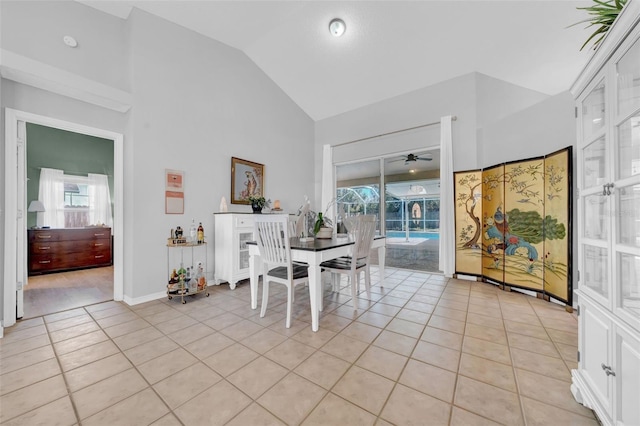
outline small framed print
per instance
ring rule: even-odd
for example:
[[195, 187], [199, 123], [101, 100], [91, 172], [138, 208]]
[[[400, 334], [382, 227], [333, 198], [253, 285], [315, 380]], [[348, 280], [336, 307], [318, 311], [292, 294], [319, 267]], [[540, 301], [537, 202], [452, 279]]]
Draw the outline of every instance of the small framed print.
[[184, 214], [184, 172], [176, 170], [166, 169], [165, 172], [165, 214]]

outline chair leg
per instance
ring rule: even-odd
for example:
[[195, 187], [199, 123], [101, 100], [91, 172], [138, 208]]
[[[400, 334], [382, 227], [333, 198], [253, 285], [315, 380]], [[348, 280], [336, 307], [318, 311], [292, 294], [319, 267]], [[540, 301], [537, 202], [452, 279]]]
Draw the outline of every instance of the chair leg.
[[366, 294], [368, 299], [371, 300], [370, 291], [371, 284], [369, 263], [365, 267], [365, 286]]
[[353, 273], [352, 275], [348, 275], [351, 283], [351, 291], [354, 310], [357, 309], [356, 299], [357, 299], [358, 284], [358, 280], [357, 273]]
[[292, 307], [293, 295], [294, 287], [293, 285], [289, 285], [288, 287], [287, 285], [287, 302], [286, 323], [286, 328], [290, 328], [292, 312]]
[[262, 301], [260, 317], [262, 318], [265, 316], [267, 308], [269, 295], [269, 282], [266, 276], [264, 276], [263, 279], [263, 297]]

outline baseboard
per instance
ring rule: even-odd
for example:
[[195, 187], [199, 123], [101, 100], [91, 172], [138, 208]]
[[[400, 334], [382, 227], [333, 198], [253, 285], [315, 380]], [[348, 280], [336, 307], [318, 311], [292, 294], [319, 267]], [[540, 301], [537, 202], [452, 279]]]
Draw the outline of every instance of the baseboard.
[[125, 295], [123, 301], [130, 306], [136, 305], [144, 303], [151, 301], [160, 299], [167, 296], [167, 293], [163, 291], [155, 293], [135, 298], [132, 298]]

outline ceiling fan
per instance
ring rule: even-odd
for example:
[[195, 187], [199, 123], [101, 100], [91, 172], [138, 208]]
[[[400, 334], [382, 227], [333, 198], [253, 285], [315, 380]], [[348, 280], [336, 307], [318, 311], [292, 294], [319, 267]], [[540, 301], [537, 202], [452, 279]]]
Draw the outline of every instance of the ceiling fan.
[[431, 155], [430, 154], [426, 154], [423, 156], [417, 155], [410, 153], [411, 154], [404, 155], [400, 158], [395, 160], [391, 160], [390, 162], [394, 162], [403, 161], [405, 165], [411, 163], [409, 162], [426, 161], [432, 161], [433, 159]]

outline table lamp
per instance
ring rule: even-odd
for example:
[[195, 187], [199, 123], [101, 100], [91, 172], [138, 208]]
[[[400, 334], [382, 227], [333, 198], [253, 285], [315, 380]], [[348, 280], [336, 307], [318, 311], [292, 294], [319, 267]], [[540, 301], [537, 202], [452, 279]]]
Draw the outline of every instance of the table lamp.
[[36, 226], [33, 228], [37, 229], [40, 228], [40, 212], [44, 212], [45, 210], [44, 204], [39, 200], [32, 200], [28, 208], [28, 212], [36, 212]]

